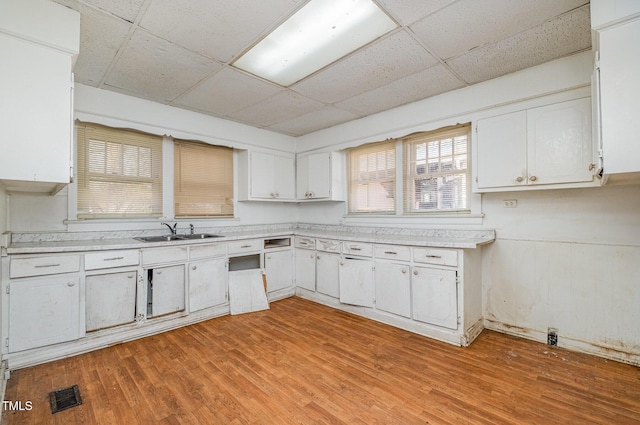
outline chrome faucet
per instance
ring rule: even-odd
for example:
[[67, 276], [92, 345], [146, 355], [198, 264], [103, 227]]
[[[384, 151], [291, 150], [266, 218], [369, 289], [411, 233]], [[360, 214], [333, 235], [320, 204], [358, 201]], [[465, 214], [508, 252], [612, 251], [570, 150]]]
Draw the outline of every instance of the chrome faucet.
[[173, 235], [176, 235], [177, 233], [177, 221], [172, 227], [170, 224], [163, 222], [160, 224], [163, 225], [167, 226]]
[[190, 232], [193, 236], [195, 228], [193, 224], [188, 225], [190, 226]]

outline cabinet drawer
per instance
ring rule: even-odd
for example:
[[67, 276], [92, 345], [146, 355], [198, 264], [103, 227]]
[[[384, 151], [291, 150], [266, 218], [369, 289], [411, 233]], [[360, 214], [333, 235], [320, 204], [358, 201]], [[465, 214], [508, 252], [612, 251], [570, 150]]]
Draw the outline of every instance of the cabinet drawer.
[[218, 243], [216, 244], [206, 245], [190, 246], [190, 259], [192, 260], [206, 258], [223, 256], [226, 254], [227, 248], [226, 244], [222, 243]]
[[67, 256], [58, 256], [36, 257], [11, 259], [10, 264], [10, 278], [16, 278], [30, 276], [34, 276], [56, 274], [74, 272], [79, 271], [80, 265], [80, 257], [77, 255], [69, 255]]
[[393, 245], [375, 245], [374, 248], [375, 257], [383, 259], [389, 259], [405, 261], [411, 261], [411, 248], [407, 246]]
[[228, 244], [228, 254], [234, 254], [246, 252], [259, 251], [262, 249], [263, 243], [263, 239], [258, 239], [254, 240], [242, 240], [230, 242]]
[[451, 266], [458, 266], [458, 254], [456, 250], [450, 249], [421, 248], [420, 248], [414, 247], [414, 251], [413, 258], [415, 262]]
[[317, 250], [326, 252], [341, 253], [342, 249], [342, 242], [333, 240], [317, 239], [316, 242], [316, 246]]
[[142, 264], [145, 266], [150, 264], [165, 263], [169, 263], [179, 261], [186, 261], [187, 257], [187, 247], [166, 247], [168, 248], [145, 249], [142, 250]]
[[139, 250], [126, 250], [124, 251], [112, 251], [89, 253], [84, 255], [85, 266], [85, 270], [91, 270], [109, 268], [126, 266], [139, 265]]
[[294, 243], [296, 248], [315, 249], [315, 245], [316, 243], [315, 239], [311, 238], [303, 237], [296, 237]]
[[363, 256], [371, 257], [373, 252], [373, 248], [371, 244], [355, 242], [343, 242], [343, 253], [348, 254]]

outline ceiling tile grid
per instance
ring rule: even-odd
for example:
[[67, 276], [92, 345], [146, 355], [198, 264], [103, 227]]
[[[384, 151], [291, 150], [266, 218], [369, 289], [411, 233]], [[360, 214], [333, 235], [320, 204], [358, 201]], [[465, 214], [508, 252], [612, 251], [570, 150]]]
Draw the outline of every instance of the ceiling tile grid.
[[234, 68], [233, 61], [309, 1], [305, 0], [233, 0], [50, 0], [79, 11], [81, 15], [80, 53], [74, 70], [76, 82], [295, 136], [305, 134], [576, 53], [591, 48], [589, 2], [580, 0], [372, 0], [398, 23], [398, 28], [307, 77], [290, 87], [283, 87]]

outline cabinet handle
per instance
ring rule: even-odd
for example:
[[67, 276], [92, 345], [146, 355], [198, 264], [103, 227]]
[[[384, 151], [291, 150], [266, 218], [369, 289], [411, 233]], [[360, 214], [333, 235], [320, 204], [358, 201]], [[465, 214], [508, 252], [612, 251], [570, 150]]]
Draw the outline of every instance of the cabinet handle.
[[[311, 253], [310, 258], [314, 258], [314, 255], [312, 254]], [[319, 256], [316, 258], [321, 258]]]
[[340, 264], [341, 266], [345, 264], [344, 263], [343, 261], [340, 261]]
[[383, 253], [387, 254], [392, 255], [397, 255], [397, 252], [391, 251], [386, 251]]
[[51, 264], [35, 265], [34, 268], [47, 268], [54, 267], [58, 267], [62, 264], [56, 263], [58, 264]]
[[413, 274], [417, 276], [418, 274], [418, 270], [414, 270], [413, 273]]
[[250, 245], [242, 245], [241, 248], [249, 248], [252, 246]]
[[535, 176], [531, 176], [530, 175], [529, 180], [533, 182], [537, 181], [537, 177], [534, 175]]
[[193, 267], [192, 265], [192, 270], [196, 270], [197, 268], [198, 267], [194, 265]]
[[73, 281], [69, 281], [68, 283], [67, 281], [67, 286], [70, 287], [71, 287], [75, 286], [75, 282]]
[[516, 182], [520, 183], [524, 180], [523, 177], [520, 176], [516, 178]]
[[357, 247], [352, 247], [348, 249], [351, 249], [349, 250], [357, 251], [361, 251], [361, 248]]
[[434, 258], [438, 259], [442, 258], [441, 256], [437, 255], [426, 255], [427, 258]]
[[121, 260], [125, 258], [122, 256], [118, 257], [106, 258], [102, 260], [104, 261], [110, 261]]
[[403, 268], [402, 271], [403, 274], [406, 274], [407, 270]]
[[133, 278], [133, 274], [129, 274], [127, 277], [127, 278], [132, 279]]
[[314, 193], [313, 192], [309, 192], [309, 198], [313, 198], [314, 197]]

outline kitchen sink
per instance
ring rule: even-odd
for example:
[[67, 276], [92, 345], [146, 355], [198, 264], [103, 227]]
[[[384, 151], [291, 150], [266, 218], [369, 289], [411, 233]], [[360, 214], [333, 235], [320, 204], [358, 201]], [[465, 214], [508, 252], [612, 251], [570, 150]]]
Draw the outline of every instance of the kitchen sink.
[[222, 235], [209, 234], [203, 233], [198, 234], [174, 235], [153, 236], [141, 237], [137, 237], [133, 239], [145, 242], [164, 242], [185, 240], [204, 239], [222, 237]]
[[201, 233], [197, 234], [192, 234], [178, 235], [183, 238], [191, 240], [192, 239], [200, 239], [215, 238], [222, 237], [222, 235], [210, 234], [204, 233]]

